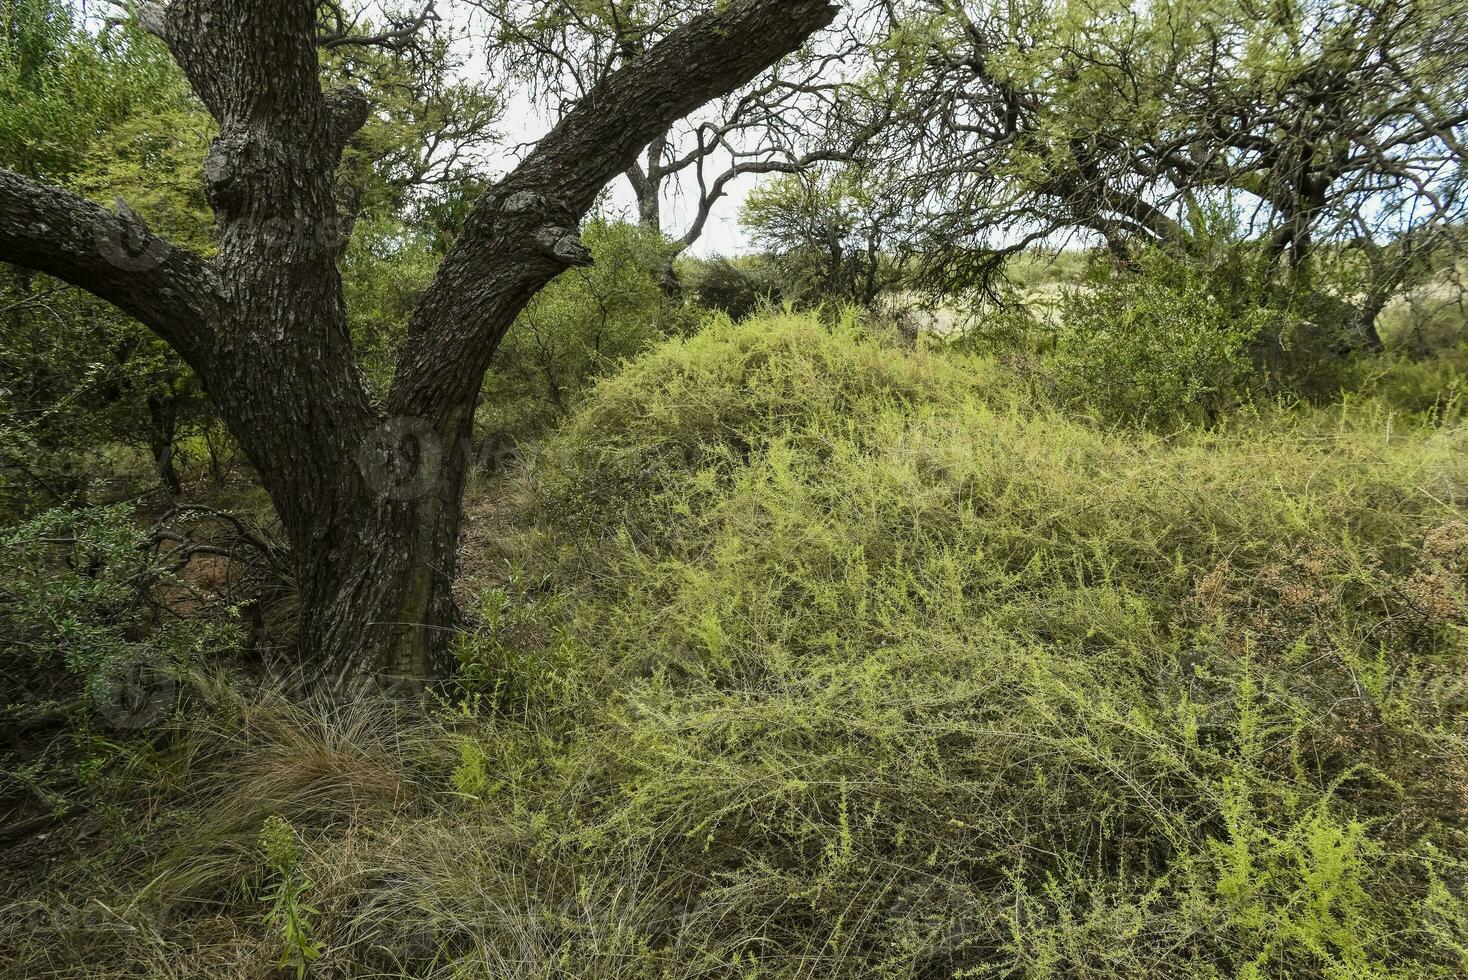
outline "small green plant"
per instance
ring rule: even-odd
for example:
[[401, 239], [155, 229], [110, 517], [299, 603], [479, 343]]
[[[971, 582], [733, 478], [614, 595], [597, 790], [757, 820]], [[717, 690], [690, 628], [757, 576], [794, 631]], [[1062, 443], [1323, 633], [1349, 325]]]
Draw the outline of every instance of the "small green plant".
[[23, 524], [0, 530], [0, 617], [14, 648], [28, 651], [31, 659], [40, 663], [58, 662], [82, 679], [92, 701], [106, 700], [120, 671], [130, 662], [147, 654], [147, 646], [137, 640], [137, 630], [146, 608], [138, 585], [150, 568], [129, 506], [117, 506], [50, 510]]
[[1289, 335], [1292, 323], [1289, 314], [1238, 297], [1240, 273], [1216, 271], [1153, 249], [1140, 255], [1137, 270], [1122, 269], [1103, 259], [1093, 263], [1084, 284], [1067, 292], [1061, 303], [1051, 362], [1067, 400], [1091, 409], [1108, 420], [1158, 427], [1216, 420], [1223, 411], [1243, 398], [1258, 378], [1258, 349], [1265, 340]]
[[536, 711], [560, 707], [572, 696], [566, 687], [569, 652], [564, 644], [559, 619], [565, 604], [564, 597], [557, 594], [549, 580], [528, 581], [512, 569], [504, 583], [483, 592], [474, 628], [460, 636], [456, 651], [459, 667], [458, 680], [467, 695], [479, 702], [493, 705], [501, 712], [522, 717]]
[[299, 845], [296, 832], [289, 822], [278, 816], [270, 816], [262, 826], [259, 843], [266, 869], [273, 877], [263, 896], [270, 907], [265, 920], [267, 928], [279, 933], [283, 948], [279, 961], [280, 968], [294, 968], [298, 979], [306, 976], [311, 967], [325, 952], [325, 945], [314, 938], [311, 920], [319, 911], [301, 899], [315, 885], [299, 868]]
[[168, 688], [167, 675], [233, 643], [235, 624], [202, 617], [157, 622], [158, 586], [177, 583], [137, 526], [130, 504], [49, 510], [23, 523], [0, 530], [0, 636], [28, 669], [46, 670], [59, 666], [80, 682], [84, 696], [76, 706], [86, 712], [104, 706], [115, 715], [121, 707], [132, 723], [144, 720], [136, 705], [120, 706], [117, 699], [135, 696], [155, 681]]

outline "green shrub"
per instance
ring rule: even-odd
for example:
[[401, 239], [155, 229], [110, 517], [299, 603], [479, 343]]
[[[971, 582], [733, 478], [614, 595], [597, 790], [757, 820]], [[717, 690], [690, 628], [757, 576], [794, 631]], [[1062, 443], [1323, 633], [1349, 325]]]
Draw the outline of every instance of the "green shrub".
[[667, 243], [639, 226], [598, 221], [588, 224], [583, 236], [597, 263], [591, 268], [569, 270], [535, 297], [500, 344], [486, 383], [486, 396], [479, 417], [480, 429], [499, 442], [540, 430], [573, 408], [592, 379], [657, 341], [692, 328], [694, 320], [679, 303], [668, 299], [658, 283], [658, 272], [666, 261]]
[[193, 595], [138, 528], [130, 504], [50, 510], [21, 525], [0, 528], [0, 638], [7, 698], [0, 720], [23, 726], [34, 718], [67, 715], [80, 731], [96, 723], [121, 731], [151, 729], [165, 722], [176, 704], [177, 674], [229, 649], [236, 638], [234, 624], [220, 617], [175, 615], [179, 606], [198, 605]]
[[[575, 600], [559, 616], [560, 637], [579, 637], [584, 665], [564, 788], [568, 818], [533, 832], [534, 841], [582, 882], [634, 879], [637, 904], [618, 919], [647, 944], [638, 961], [684, 975], [736, 962], [767, 976], [1453, 976], [1464, 967], [1462, 867], [1468, 783], [1464, 625], [1468, 535], [1458, 514], [1468, 482], [1468, 432], [1409, 423], [1371, 405], [1289, 415], [1169, 440], [1099, 430], [1047, 410], [1019, 411], [963, 363], [885, 348], [855, 329], [787, 319], [720, 328], [656, 351], [604, 385], [557, 438], [538, 475], [546, 542], [561, 542], [561, 563], [548, 572]], [[613, 970], [589, 943], [599, 925], [577, 919], [542, 937], [590, 976]]]
[[678, 273], [689, 296], [702, 308], [723, 313], [737, 321], [749, 317], [762, 307], [780, 303], [784, 293], [779, 271], [774, 262], [762, 256], [755, 255], [732, 259], [721, 257], [706, 259], [685, 258], [679, 261]]
[[[829, 327], [806, 315], [788, 314], [763, 317], [741, 324], [715, 320], [698, 335], [666, 343], [599, 387], [595, 398], [540, 450], [539, 489], [551, 527], [639, 536], [652, 521], [680, 522], [727, 491], [731, 479], [767, 439], [786, 437], [819, 454], [833, 436], [861, 437], [863, 426], [880, 413], [922, 412], [976, 390], [988, 369], [977, 359], [895, 351], [850, 316]], [[700, 501], [682, 499], [692, 489], [702, 490]]]
[[1464, 409], [1463, 398], [1468, 385], [1468, 344], [1442, 351], [1427, 359], [1413, 360], [1401, 355], [1385, 355], [1359, 365], [1353, 388], [1407, 413], [1429, 415], [1446, 419], [1460, 418]]
[[1325, 402], [1360, 384], [1364, 345], [1362, 281], [1354, 264], [1329, 251], [1283, 274], [1259, 242], [1240, 237], [1231, 218], [1220, 216], [1204, 220], [1189, 251], [1142, 248], [1123, 263], [1107, 252], [1067, 256], [1051, 271], [1027, 255], [1010, 264], [1010, 287], [955, 342], [964, 349], [997, 355], [1026, 367], [1036, 394], [1049, 402], [1085, 411], [1102, 422], [1166, 430], [1218, 421], [1240, 405], [1261, 398]]
[[1214, 420], [1243, 397], [1258, 378], [1260, 347], [1296, 329], [1291, 316], [1229, 294], [1238, 288], [1226, 272], [1207, 270], [1151, 250], [1139, 258], [1140, 271], [1120, 270], [1105, 261], [1094, 263], [1085, 285], [1066, 294], [1060, 309], [1052, 362], [1066, 399], [1096, 411], [1103, 418], [1155, 427]]
[[[190, 795], [187, 862], [143, 863], [108, 905], [144, 906], [181, 867], [216, 884], [170, 904], [167, 939], [131, 935], [79, 958], [98, 976], [167, 954], [183, 973], [244, 976], [279, 955], [279, 937], [219, 928], [242, 832], [277, 812], [296, 828], [321, 971], [357, 976], [595, 978], [769, 977], [1450, 978], [1468, 970], [1467, 525], [1468, 429], [1443, 413], [1404, 417], [1377, 401], [1252, 416], [1168, 437], [1104, 427], [1024, 401], [992, 364], [957, 354], [894, 348], [858, 325], [785, 316], [713, 325], [648, 353], [596, 387], [529, 469], [500, 486], [515, 572], [484, 590], [487, 615], [463, 651], [474, 695], [440, 714], [437, 731], [399, 733], [372, 704], [336, 708], [319, 721], [248, 705], [211, 753], [194, 746], [178, 764], [220, 791]], [[33, 940], [20, 967], [69, 961]], [[95, 886], [79, 884], [60, 901], [81, 903]]]

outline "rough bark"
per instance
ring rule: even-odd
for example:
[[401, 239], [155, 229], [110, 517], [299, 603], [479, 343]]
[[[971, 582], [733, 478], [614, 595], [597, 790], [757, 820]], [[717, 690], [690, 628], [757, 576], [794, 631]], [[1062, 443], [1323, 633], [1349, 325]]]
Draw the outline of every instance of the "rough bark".
[[260, 476], [289, 536], [301, 594], [300, 645], [305, 668], [341, 690], [369, 677], [423, 679], [437, 672], [455, 616], [451, 593], [473, 414], [485, 372], [501, 339], [532, 296], [565, 268], [591, 261], [576, 231], [600, 189], [678, 118], [751, 79], [834, 18], [837, 8], [826, 0], [733, 0], [690, 22], [594, 88], [516, 170], [482, 196], [413, 315], [387, 405], [374, 404], [352, 349], [337, 262], [341, 249], [336, 172], [344, 145], [369, 112], [365, 97], [353, 91], [321, 91], [314, 4], [305, 0], [176, 0], [141, 8], [144, 25], [165, 40], [221, 131], [206, 160], [206, 188], [219, 225], [219, 250], [210, 263], [153, 235], [124, 207], [117, 213], [0, 170], [0, 258], [57, 276], [108, 300], [149, 326], [184, 356]]

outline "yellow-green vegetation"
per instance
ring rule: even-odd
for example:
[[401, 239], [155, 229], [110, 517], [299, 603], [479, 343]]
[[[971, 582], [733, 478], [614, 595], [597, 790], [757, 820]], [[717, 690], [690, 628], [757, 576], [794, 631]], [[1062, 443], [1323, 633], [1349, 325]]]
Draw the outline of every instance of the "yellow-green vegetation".
[[[1468, 430], [1452, 404], [1414, 414], [1377, 395], [1313, 409], [1259, 411], [1212, 429], [1164, 436], [1099, 427], [1044, 405], [992, 363], [949, 351], [902, 349], [858, 325], [786, 316], [727, 323], [661, 346], [602, 383], [528, 466], [494, 486], [499, 517], [522, 532], [498, 540], [508, 573], [478, 585], [484, 610], [460, 649], [470, 693], [413, 723], [372, 702], [322, 710], [225, 691], [130, 771], [152, 804], [110, 853], [91, 855], [33, 904], [11, 903], [2, 944], [32, 976], [260, 976], [279, 963], [314, 976], [594, 978], [781, 977], [1453, 978], [1468, 972], [1468, 598]], [[82, 916], [93, 931], [88, 943], [65, 930]]]

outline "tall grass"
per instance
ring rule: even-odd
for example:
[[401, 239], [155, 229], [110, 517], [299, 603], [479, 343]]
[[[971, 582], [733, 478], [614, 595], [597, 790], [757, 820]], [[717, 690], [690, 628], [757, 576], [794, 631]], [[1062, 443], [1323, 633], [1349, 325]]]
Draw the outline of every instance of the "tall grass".
[[470, 687], [430, 721], [402, 729], [370, 704], [337, 711], [228, 699], [146, 767], [167, 818], [45, 895], [49, 908], [151, 908], [156, 928], [60, 950], [33, 916], [38, 889], [12, 899], [4, 941], [31, 976], [262, 976], [283, 952], [260, 897], [272, 873], [254, 840], [270, 815], [291, 828], [323, 976], [662, 978], [707, 977], [1455, 977], [1468, 970], [1468, 681], [1465, 672], [1468, 430], [1444, 412], [1404, 413], [1370, 398], [1322, 409], [1254, 412], [1215, 429], [1164, 436], [1098, 427], [1038, 403], [989, 363], [942, 351], [898, 350], [851, 321], [830, 326], [788, 315], [723, 325], [661, 347], [602, 384], [526, 470], [497, 488], [512, 573], [479, 583], [485, 613], [460, 650]]

